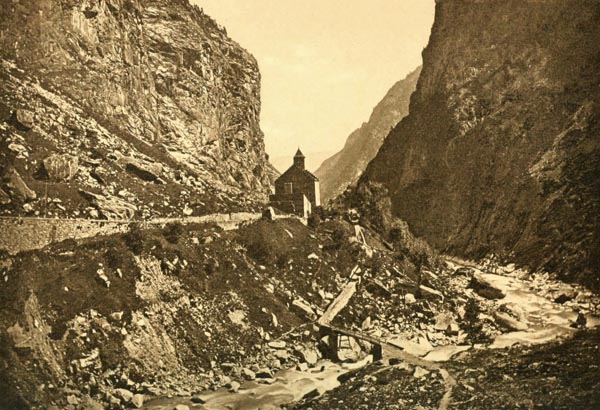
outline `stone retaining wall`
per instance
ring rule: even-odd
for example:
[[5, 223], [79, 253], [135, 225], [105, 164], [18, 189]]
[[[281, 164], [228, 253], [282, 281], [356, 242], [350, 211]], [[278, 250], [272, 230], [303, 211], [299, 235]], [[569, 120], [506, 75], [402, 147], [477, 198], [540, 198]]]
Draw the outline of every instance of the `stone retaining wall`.
[[158, 226], [170, 223], [215, 223], [226, 230], [237, 228], [241, 223], [254, 221], [261, 218], [261, 213], [248, 213], [243, 212], [228, 214], [213, 214], [196, 217], [180, 218], [162, 218], [149, 221], [121, 220], [64, 219], [5, 217], [0, 217], [0, 249], [6, 250], [12, 254], [27, 250], [40, 249], [52, 243], [60, 242], [69, 239], [79, 239], [93, 237], [99, 235], [108, 235], [126, 232], [132, 224], [139, 223], [142, 227]]

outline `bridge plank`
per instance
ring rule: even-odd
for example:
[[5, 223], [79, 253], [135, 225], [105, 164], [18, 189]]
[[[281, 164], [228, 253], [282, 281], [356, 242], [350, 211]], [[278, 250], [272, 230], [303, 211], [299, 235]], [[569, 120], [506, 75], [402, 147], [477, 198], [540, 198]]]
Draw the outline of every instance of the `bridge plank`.
[[344, 288], [340, 293], [328, 307], [324, 313], [321, 317], [317, 322], [321, 325], [326, 325], [330, 323], [336, 317], [339, 312], [345, 308], [351, 298], [357, 290], [357, 281], [351, 281], [346, 284]]

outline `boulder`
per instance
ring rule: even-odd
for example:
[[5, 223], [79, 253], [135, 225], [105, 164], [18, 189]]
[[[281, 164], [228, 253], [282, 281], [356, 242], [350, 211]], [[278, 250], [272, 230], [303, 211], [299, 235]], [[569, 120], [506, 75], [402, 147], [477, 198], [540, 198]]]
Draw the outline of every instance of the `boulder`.
[[239, 382], [233, 381], [229, 384], [229, 392], [235, 393], [238, 392], [238, 391], [241, 386]]
[[112, 394], [108, 394], [106, 400], [111, 406], [111, 408], [120, 408], [121, 406], [121, 400], [113, 395]]
[[436, 322], [434, 328], [438, 331], [449, 332], [453, 332], [457, 327], [455, 322], [453, 318], [450, 314], [446, 313], [440, 313], [435, 318]]
[[413, 374], [415, 378], [422, 378], [430, 373], [431, 372], [419, 366], [416, 366]]
[[501, 312], [494, 312], [494, 317], [497, 323], [508, 330], [515, 331], [523, 331], [528, 329], [528, 325], [513, 318], [509, 315], [505, 313]]
[[554, 302], [559, 304], [563, 304], [574, 299], [577, 295], [575, 291], [571, 291], [569, 292], [564, 292], [554, 299]]
[[26, 201], [31, 201], [36, 199], [37, 197], [36, 193], [28, 187], [16, 169], [10, 168], [4, 177], [7, 181], [6, 185], [14, 192], [14, 194]]
[[90, 410], [103, 410], [104, 406], [97, 401], [89, 397], [84, 397], [86, 398], [83, 398], [79, 405], [81, 409]]
[[299, 310], [310, 318], [312, 318], [316, 316], [315, 312], [314, 311], [308, 303], [301, 299], [297, 299], [292, 302], [292, 306]]
[[140, 408], [142, 407], [144, 403], [145, 397], [143, 394], [134, 394], [133, 399], [132, 397], [131, 402], [136, 408]]
[[31, 130], [34, 126], [34, 113], [30, 111], [22, 109], [18, 109], [13, 111], [13, 113], [9, 122], [18, 129], [22, 131], [27, 131]]
[[257, 379], [257, 382], [260, 384], [271, 385], [275, 383], [277, 379], [273, 378], [260, 378], [262, 379]]
[[366, 288], [368, 292], [374, 295], [383, 297], [387, 298], [391, 297], [392, 293], [389, 288], [378, 279], [373, 279], [368, 281], [367, 280]]
[[173, 409], [174, 410], [190, 410], [189, 406], [181, 404], [176, 405]]
[[88, 191], [80, 190], [79, 193], [92, 204], [97, 207], [103, 216], [108, 219], [132, 219], [137, 211], [137, 207], [123, 200], [113, 197], [107, 197], [103, 195], [93, 193]]
[[118, 161], [119, 164], [124, 167], [126, 171], [145, 181], [157, 183], [161, 183], [160, 175], [163, 171], [163, 166], [159, 163], [143, 161], [132, 157], [122, 156]]
[[472, 277], [469, 286], [471, 288], [480, 296], [490, 300], [497, 299], [501, 299], [506, 296], [503, 291], [494, 286], [492, 283], [487, 280], [479, 273], [475, 273]]
[[286, 342], [284, 341], [272, 341], [268, 343], [268, 345], [269, 347], [275, 349], [284, 349], [286, 346]]
[[228, 362], [224, 362], [220, 364], [221, 369], [225, 372], [228, 373], [234, 371], [237, 365], [234, 363]]
[[201, 404], [205, 404], [207, 400], [206, 397], [199, 395], [195, 395], [190, 399], [192, 403]]
[[307, 348], [308, 349], [304, 349], [301, 353], [302, 359], [310, 366], [315, 366], [318, 361], [318, 356], [317, 352], [313, 349]]
[[314, 389], [306, 393], [302, 398], [302, 400], [307, 401], [308, 401], [319, 396], [320, 394], [318, 390], [319, 389]]
[[256, 373], [253, 371], [247, 368], [243, 368], [241, 371], [243, 377], [248, 380], [254, 380], [256, 377]]
[[442, 301], [444, 298], [443, 294], [439, 291], [431, 288], [424, 285], [420, 285], [419, 288], [421, 290], [422, 294], [425, 294], [434, 296], [439, 297]]
[[134, 395], [131, 391], [121, 388], [115, 389], [114, 394], [114, 395], [119, 398], [124, 402], [129, 402], [133, 399]]
[[304, 372], [308, 370], [308, 364], [304, 362], [297, 364], [297, 370], [300, 371]]
[[0, 205], [6, 205], [10, 203], [11, 201], [10, 197], [5, 191], [0, 188]]
[[457, 268], [453, 273], [453, 275], [458, 276], [462, 275], [463, 276], [472, 277], [475, 271], [473, 268], [472, 268], [464, 266]]
[[42, 164], [45, 171], [51, 181], [60, 182], [71, 180], [75, 176], [78, 171], [79, 163], [78, 157], [66, 154], [54, 154], [44, 159]]
[[8, 145], [8, 149], [16, 154], [17, 154], [17, 158], [28, 158], [29, 156], [29, 152], [27, 148], [24, 145], [16, 143], [13, 142]]
[[262, 378], [260, 379], [269, 378], [273, 378], [273, 374], [271, 370], [268, 368], [260, 368], [256, 373], [256, 378]]
[[412, 304], [416, 303], [416, 299], [414, 295], [410, 293], [407, 293], [404, 298], [405, 304]]

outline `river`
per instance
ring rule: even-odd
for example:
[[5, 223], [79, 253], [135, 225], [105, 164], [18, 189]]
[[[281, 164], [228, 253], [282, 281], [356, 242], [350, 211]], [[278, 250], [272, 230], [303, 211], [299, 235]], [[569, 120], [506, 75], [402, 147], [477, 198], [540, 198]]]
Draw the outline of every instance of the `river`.
[[[312, 369], [301, 371], [294, 369], [283, 370], [275, 375], [276, 380], [271, 384], [260, 384], [256, 380], [244, 382], [237, 393], [231, 393], [225, 388], [199, 395], [204, 403], [200, 405], [192, 402], [190, 397], [159, 398], [146, 403], [143, 408], [150, 410], [171, 410], [178, 404], [187, 405], [190, 409], [231, 410], [278, 409], [283, 405], [296, 402], [315, 390], [322, 394], [339, 386], [338, 376], [364, 366], [372, 362], [372, 357], [368, 356], [358, 362], [338, 364], [330, 361], [321, 361]], [[532, 280], [520, 279], [516, 273], [502, 275], [479, 271], [485, 278], [506, 295], [497, 303], [516, 306], [521, 314], [520, 323], [524, 326], [523, 330], [506, 332], [498, 335], [490, 345], [481, 348], [499, 349], [509, 347], [516, 344], [529, 345], [546, 343], [561, 337], [567, 337], [575, 331], [570, 325], [577, 318], [577, 310], [581, 306], [574, 302], [559, 304], [547, 297], [539, 295]], [[439, 364], [451, 359], [455, 354], [471, 349], [471, 345], [454, 345], [438, 346], [423, 352], [415, 345], [414, 352], [409, 343], [401, 347], [393, 341], [392, 335], [384, 348], [385, 358], [396, 357], [415, 365], [442, 372], [447, 386], [447, 391], [439, 408], [446, 408], [450, 398], [454, 379]], [[586, 313], [587, 327], [594, 327], [600, 325], [599, 316]], [[571, 286], [557, 281], [546, 281], [543, 286], [567, 287]], [[463, 266], [454, 262], [455, 267]]]
[[283, 405], [299, 401], [307, 394], [316, 389], [321, 394], [340, 385], [337, 377], [354, 369], [360, 368], [372, 362], [372, 357], [370, 355], [358, 362], [338, 364], [325, 360], [321, 361], [312, 369], [305, 371], [290, 369], [280, 371], [275, 376], [276, 381], [271, 384], [259, 384], [257, 380], [244, 382], [237, 393], [232, 393], [224, 388], [200, 395], [204, 403], [200, 406], [192, 402], [190, 397], [163, 398], [150, 401], [144, 405], [143, 409], [160, 410], [171, 410], [178, 404], [188, 405], [192, 410], [195, 405], [202, 409], [219, 410], [223, 409], [232, 410], [278, 409]]

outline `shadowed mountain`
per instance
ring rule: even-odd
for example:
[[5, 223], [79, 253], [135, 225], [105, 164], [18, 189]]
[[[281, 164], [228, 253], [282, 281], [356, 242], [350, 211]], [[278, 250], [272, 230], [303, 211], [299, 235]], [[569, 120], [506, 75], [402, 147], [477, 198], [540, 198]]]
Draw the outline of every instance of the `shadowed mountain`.
[[563, 0], [484, 2], [442, 0], [437, 2], [435, 21], [429, 43], [423, 54], [423, 69], [410, 103], [410, 113], [387, 137], [377, 156], [369, 165], [358, 185], [382, 184], [390, 196], [394, 214], [410, 223], [411, 230], [439, 248], [452, 253], [476, 257], [491, 253], [514, 259], [531, 268], [563, 272], [566, 278], [578, 280], [599, 288], [600, 142], [600, 2], [588, 0], [573, 2]]
[[[273, 171], [266, 157], [262, 132], [259, 126], [260, 100], [260, 74], [255, 59], [226, 35], [226, 31], [200, 9], [184, 0], [107, 1], [93, 2], [82, 0], [63, 2], [41, 0], [33, 2], [10, 2], [0, 9], [0, 43], [2, 50], [0, 64], [0, 142], [3, 148], [0, 154], [0, 204], [4, 213], [29, 214], [44, 211], [59, 216], [84, 216], [180, 215], [183, 210], [198, 214], [235, 207], [248, 208], [266, 199]], [[54, 206], [57, 202], [42, 200], [46, 195], [61, 202], [61, 207]]]
[[374, 158], [382, 143], [392, 127], [408, 114], [410, 96], [416, 88], [416, 83], [421, 71], [420, 67], [408, 75], [405, 79], [398, 81], [374, 109], [369, 120], [351, 134], [348, 138], [343, 149], [323, 162], [315, 173], [319, 177], [321, 184], [322, 199], [324, 203], [342, 193], [348, 185], [354, 184], [358, 179], [370, 161]]

